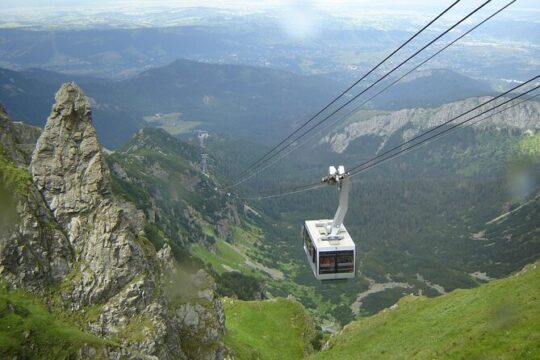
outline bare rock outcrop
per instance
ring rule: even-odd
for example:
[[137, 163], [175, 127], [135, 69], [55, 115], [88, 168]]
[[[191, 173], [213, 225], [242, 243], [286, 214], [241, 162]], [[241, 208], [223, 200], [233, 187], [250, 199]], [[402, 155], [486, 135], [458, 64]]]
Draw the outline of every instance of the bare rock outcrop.
[[[87, 313], [91, 308], [94, 315], [86, 318], [85, 330], [106, 338], [114, 337], [120, 346], [112, 346], [107, 351], [108, 358], [181, 359], [191, 358], [218, 359], [225, 357], [226, 351], [221, 339], [225, 331], [222, 304], [214, 295], [215, 286], [211, 278], [196, 286], [200, 274], [182, 277], [182, 281], [178, 281], [171, 250], [167, 245], [157, 254], [144, 232], [145, 215], [130, 204], [113, 195], [111, 175], [92, 124], [91, 108], [82, 90], [75, 83], [65, 83], [59, 90], [50, 116], [32, 154], [26, 194], [17, 198], [17, 221], [9, 230], [0, 233], [0, 273], [11, 286], [20, 286], [45, 295], [54, 288], [56, 292], [50, 301], [51, 305], [76, 313]], [[25, 143], [33, 141], [31, 136], [17, 144], [16, 130], [1, 110], [0, 125], [5, 131], [0, 139], [4, 154], [23, 167], [26, 159], [20, 152]], [[175, 284], [190, 290], [186, 294], [177, 294], [166, 290], [172, 276]], [[183, 314], [196, 314], [198, 322], [190, 321], [194, 317]]]
[[[35, 140], [40, 131], [36, 128], [28, 125], [12, 123], [4, 109], [0, 104], [0, 160], [2, 164], [2, 168], [0, 172], [2, 191], [9, 191], [9, 197], [1, 198], [0, 215], [0, 275], [13, 287], [23, 287], [35, 290], [42, 288], [46, 285], [60, 281], [71, 269], [73, 259], [71, 248], [65, 235], [55, 222], [54, 217], [43, 200], [41, 195], [30, 181], [30, 175], [25, 168], [29, 160], [27, 149]], [[3, 172], [12, 172], [13, 183], [9, 185], [3, 182], [11, 175]]]
[[[449, 103], [436, 108], [425, 108], [407, 109], [376, 115], [364, 120], [351, 123], [342, 129], [321, 139], [320, 144], [329, 144], [332, 150], [337, 153], [343, 153], [355, 140], [365, 136], [373, 136], [381, 139], [381, 148], [385, 145], [387, 140], [395, 134], [401, 132], [402, 139], [406, 141], [426, 130], [439, 125], [489, 100], [488, 96], [478, 98], [470, 98], [460, 101]], [[477, 123], [473, 121], [475, 128], [508, 128], [519, 129], [524, 132], [529, 131], [538, 131], [540, 127], [540, 103], [533, 101], [528, 101], [499, 113], [495, 112], [491, 117]], [[462, 121], [507, 100], [503, 98], [495, 101], [486, 107], [482, 107], [457, 121]], [[502, 105], [501, 109], [506, 108]]]
[[41, 193], [54, 216], [66, 234], [77, 255], [77, 263], [81, 264], [81, 276], [80, 283], [76, 285], [71, 296], [79, 304], [91, 304], [104, 301], [116, 294], [132, 280], [151, 266], [136, 238], [144, 225], [143, 217], [134, 207], [121, 203], [112, 195], [111, 178], [92, 124], [90, 106], [80, 88], [75, 83], [67, 83], [62, 86], [56, 95], [56, 103], [34, 151], [30, 168], [34, 182]]
[[4, 156], [10, 159], [16, 163], [23, 166], [26, 162], [25, 156], [24, 155], [17, 145], [17, 141], [14, 132], [14, 126], [12, 122], [9, 118], [4, 106], [0, 104], [0, 144], [2, 148], [3, 157]]

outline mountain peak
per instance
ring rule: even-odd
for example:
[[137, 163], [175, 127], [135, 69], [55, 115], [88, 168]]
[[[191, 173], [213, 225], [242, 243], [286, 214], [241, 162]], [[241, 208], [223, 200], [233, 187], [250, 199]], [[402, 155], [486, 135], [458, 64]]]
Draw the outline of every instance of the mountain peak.
[[91, 120], [88, 118], [91, 114], [91, 109], [90, 104], [83, 91], [75, 82], [68, 82], [61, 85], [55, 96], [56, 103], [53, 107], [53, 111], [61, 114], [65, 116], [69, 115], [73, 112], [79, 116], [84, 116], [80, 119]]
[[91, 118], [91, 108], [81, 88], [74, 83], [64, 83], [55, 95], [56, 102], [48, 119], [44, 130], [37, 144], [32, 157], [31, 166], [31, 171], [37, 186], [58, 216], [62, 217], [63, 213], [70, 214], [88, 210], [96, 205], [102, 195], [111, 194], [111, 177], [103, 156]]

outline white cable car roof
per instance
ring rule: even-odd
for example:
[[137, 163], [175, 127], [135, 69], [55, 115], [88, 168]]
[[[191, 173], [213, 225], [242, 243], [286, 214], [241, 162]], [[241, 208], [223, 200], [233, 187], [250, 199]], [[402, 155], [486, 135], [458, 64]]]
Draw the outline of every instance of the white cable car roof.
[[331, 237], [327, 233], [327, 226], [332, 224], [333, 220], [331, 219], [323, 219], [319, 220], [305, 220], [305, 226], [312, 240], [315, 247], [320, 251], [328, 251], [351, 250], [355, 250], [355, 245], [351, 237], [343, 224], [340, 225], [339, 231], [336, 237]]

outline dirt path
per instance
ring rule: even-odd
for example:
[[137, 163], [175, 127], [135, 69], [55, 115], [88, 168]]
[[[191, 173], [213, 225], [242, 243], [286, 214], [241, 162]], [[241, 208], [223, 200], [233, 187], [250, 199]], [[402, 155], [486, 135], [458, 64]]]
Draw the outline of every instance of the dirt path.
[[352, 311], [355, 315], [359, 315], [362, 305], [362, 300], [368, 296], [375, 293], [384, 291], [388, 289], [397, 288], [412, 288], [412, 285], [407, 283], [393, 282], [381, 283], [377, 283], [372, 279], [366, 278], [370, 283], [369, 289], [357, 295], [356, 301], [350, 306]]

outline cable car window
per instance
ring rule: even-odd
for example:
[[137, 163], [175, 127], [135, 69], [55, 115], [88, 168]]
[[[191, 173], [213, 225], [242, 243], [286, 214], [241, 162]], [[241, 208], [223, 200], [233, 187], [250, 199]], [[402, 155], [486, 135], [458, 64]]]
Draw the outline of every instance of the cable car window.
[[341, 252], [337, 252], [337, 273], [342, 273], [353, 272], [354, 270], [354, 255], [353, 251], [339, 251]]
[[304, 226], [304, 229], [303, 234], [305, 247], [309, 255], [310, 253], [312, 261], [314, 264], [316, 260], [316, 252], [313, 245], [310, 237], [306, 228]]
[[336, 271], [336, 253], [334, 252], [320, 252], [319, 255], [319, 273], [322, 274], [335, 273]]

